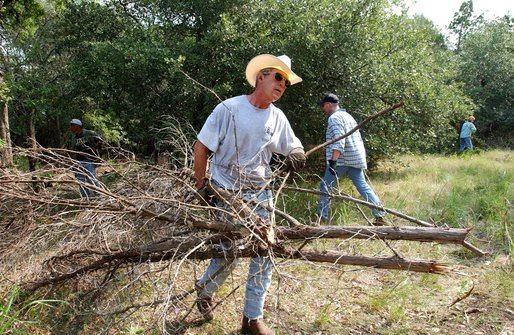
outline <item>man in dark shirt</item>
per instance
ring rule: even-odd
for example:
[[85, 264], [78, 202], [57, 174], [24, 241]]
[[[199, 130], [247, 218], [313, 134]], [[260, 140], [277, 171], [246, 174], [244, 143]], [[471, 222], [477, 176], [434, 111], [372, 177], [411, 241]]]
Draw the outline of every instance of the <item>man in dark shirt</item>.
[[72, 157], [78, 161], [79, 165], [75, 174], [80, 183], [80, 191], [81, 197], [88, 200], [97, 195], [95, 191], [88, 188], [86, 184], [98, 186], [99, 185], [96, 175], [96, 167], [95, 162], [98, 155], [98, 150], [102, 142], [101, 138], [95, 131], [84, 129], [82, 126], [82, 122], [78, 119], [72, 119], [70, 122], [70, 131], [73, 133], [70, 147]]

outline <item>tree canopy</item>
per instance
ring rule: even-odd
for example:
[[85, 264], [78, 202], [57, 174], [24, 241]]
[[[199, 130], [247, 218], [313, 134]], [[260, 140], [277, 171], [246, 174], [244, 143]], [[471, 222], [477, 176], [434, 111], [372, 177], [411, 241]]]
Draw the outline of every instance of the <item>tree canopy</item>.
[[[512, 128], [512, 35], [510, 20], [486, 23], [463, 37], [459, 55], [448, 48], [441, 33], [429, 20], [394, 10], [402, 1], [372, 0], [316, 1], [309, 0], [259, 1], [236, 0], [184, 1], [93, 1], [45, 2], [40, 23], [22, 38], [15, 29], [6, 24], [2, 30], [10, 56], [2, 65], [11, 103], [11, 132], [15, 143], [23, 144], [27, 137], [29, 116], [34, 120], [37, 140], [44, 146], [62, 146], [68, 136], [66, 129], [70, 118], [81, 117], [86, 126], [102, 133], [107, 140], [142, 154], [149, 154], [161, 145], [153, 129], [164, 126], [166, 115], [190, 123], [197, 131], [220, 99], [249, 92], [251, 88], [244, 79], [244, 67], [252, 57], [260, 53], [287, 54], [292, 58], [293, 69], [305, 80], [287, 91], [277, 105], [284, 110], [297, 134], [307, 146], [323, 141], [325, 120], [316, 103], [324, 93], [331, 92], [338, 94], [344, 107], [359, 120], [402, 99], [406, 107], [372, 123], [363, 132], [369, 154], [372, 160], [405, 152], [451, 152], [456, 142], [456, 126], [463, 118], [476, 110], [491, 131], [504, 132]], [[12, 22], [17, 16], [2, 8], [2, 22]]]

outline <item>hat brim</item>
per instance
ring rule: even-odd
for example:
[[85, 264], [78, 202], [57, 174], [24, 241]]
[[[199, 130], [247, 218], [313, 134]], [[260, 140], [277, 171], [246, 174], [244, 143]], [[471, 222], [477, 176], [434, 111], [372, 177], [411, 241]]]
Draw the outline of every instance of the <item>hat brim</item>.
[[246, 71], [246, 78], [249, 84], [255, 88], [256, 78], [259, 72], [264, 69], [271, 68], [277, 69], [286, 74], [287, 78], [291, 83], [293, 85], [302, 81], [302, 79], [291, 70], [285, 63], [275, 56], [268, 54], [263, 54], [257, 56], [250, 60], [247, 66]]

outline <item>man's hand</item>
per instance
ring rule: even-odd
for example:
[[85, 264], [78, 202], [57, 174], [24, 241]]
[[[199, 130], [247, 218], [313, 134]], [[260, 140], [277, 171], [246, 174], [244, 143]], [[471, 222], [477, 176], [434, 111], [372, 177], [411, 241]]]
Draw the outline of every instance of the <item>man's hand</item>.
[[330, 174], [331, 174], [335, 176], [336, 174], [336, 162], [338, 161], [334, 160], [329, 160], [328, 163], [328, 167]]
[[196, 191], [195, 196], [200, 202], [201, 204], [209, 206], [215, 206], [214, 196], [210, 191], [208, 184], [209, 181], [206, 178], [203, 183], [203, 186]]
[[285, 160], [286, 165], [289, 171], [296, 171], [304, 167], [306, 163], [306, 158], [307, 158], [303, 149], [301, 148], [294, 148], [287, 156]]

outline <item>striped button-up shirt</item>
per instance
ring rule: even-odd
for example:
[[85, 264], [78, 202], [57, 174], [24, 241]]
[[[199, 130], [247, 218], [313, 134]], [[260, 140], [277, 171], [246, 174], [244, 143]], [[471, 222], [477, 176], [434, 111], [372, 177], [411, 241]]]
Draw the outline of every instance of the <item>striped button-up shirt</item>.
[[[359, 131], [359, 129], [348, 137], [342, 139], [328, 146], [326, 150], [326, 157], [327, 161], [332, 159], [332, 154], [335, 149], [341, 152], [341, 154], [337, 160], [336, 166], [348, 166], [356, 168], [366, 169], [367, 167], [365, 150], [363, 141]], [[357, 126], [355, 119], [342, 108], [336, 111], [329, 116], [326, 134], [326, 142], [345, 134]]]

